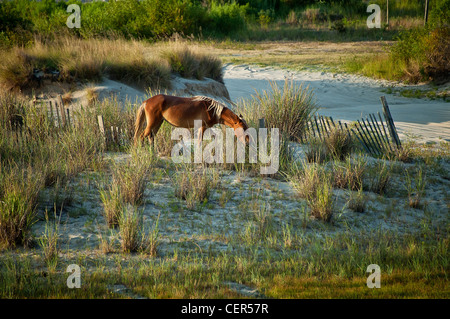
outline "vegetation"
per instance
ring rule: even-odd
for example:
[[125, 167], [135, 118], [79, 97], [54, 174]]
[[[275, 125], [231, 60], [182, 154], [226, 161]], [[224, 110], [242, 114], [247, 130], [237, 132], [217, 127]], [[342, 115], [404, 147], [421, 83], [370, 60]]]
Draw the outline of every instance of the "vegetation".
[[[320, 163], [296, 163], [291, 159], [285, 161], [284, 175], [273, 178], [258, 176], [253, 167], [230, 170], [224, 166], [174, 165], [156, 157], [146, 145], [124, 148], [120, 154], [106, 153], [101, 134], [91, 120], [101, 111], [107, 126], [116, 123], [126, 126], [132, 116], [127, 107], [118, 107], [116, 99], [97, 100], [89, 108], [78, 111], [78, 129], [58, 128], [50, 124], [46, 115], [11, 93], [4, 92], [1, 119], [6, 123], [12, 119], [29, 126], [32, 131], [26, 146], [17, 142], [13, 128], [9, 125], [1, 125], [1, 216], [3, 252], [0, 256], [0, 293], [3, 298], [47, 298], [51, 297], [86, 298], [129, 298], [118, 292], [111, 292], [111, 286], [120, 281], [136, 296], [156, 298], [180, 298], [195, 297], [240, 298], [243, 294], [230, 288], [227, 282], [236, 282], [258, 290], [261, 295], [277, 298], [316, 297], [400, 298], [423, 297], [445, 297], [447, 236], [445, 227], [435, 204], [426, 203], [426, 191], [443, 183], [437, 176], [448, 174], [444, 163], [449, 153], [418, 152], [414, 146], [409, 146], [410, 161], [428, 163], [419, 170], [411, 169], [405, 172], [401, 161], [392, 167], [382, 162], [374, 164], [352, 153], [346, 153], [342, 161], [338, 155]], [[73, 200], [95, 208], [84, 211], [78, 205], [60, 205], [55, 201], [49, 204], [57, 207], [55, 217], [40, 218], [46, 206], [47, 194], [65, 185], [73, 188]], [[99, 240], [87, 239], [94, 247], [70, 250], [65, 219], [74, 220], [81, 217], [86, 221], [82, 228], [90, 235], [98, 233]], [[388, 231], [372, 229], [365, 224], [371, 220], [397, 226], [405, 213], [383, 197], [373, 198], [387, 191], [397, 200], [405, 202], [409, 214], [419, 213], [403, 234], [403, 225]], [[383, 268], [383, 290], [369, 290], [366, 286], [365, 266], [375, 262]], [[66, 289], [65, 266], [72, 263], [80, 265], [83, 273], [82, 289]], [[39, 243], [34, 249], [39, 253], [32, 258], [13, 247], [31, 245], [35, 236]], [[390, 189], [389, 184], [405, 182], [408, 189]], [[284, 177], [295, 187], [293, 195]], [[94, 264], [88, 254], [97, 254]], [[416, 198], [420, 204], [408, 207]], [[109, 222], [109, 206], [113, 214]], [[116, 199], [110, 204], [106, 199]]]
[[307, 123], [318, 108], [315, 100], [314, 93], [307, 87], [295, 83], [286, 79], [282, 88], [275, 82], [270, 82], [270, 90], [257, 91], [251, 100], [243, 101], [238, 105], [237, 112], [242, 114], [246, 121], [256, 126], [259, 118], [264, 118], [266, 128], [278, 128], [281, 135], [285, 135], [292, 139], [298, 140]]
[[[312, 90], [288, 81], [282, 87], [272, 82], [270, 90], [259, 92], [235, 106], [252, 127], [257, 127], [259, 118], [264, 117], [268, 128], [277, 127], [281, 130], [280, 173], [270, 176], [259, 174], [259, 163], [233, 164], [175, 164], [164, 158], [170, 155], [173, 143], [170, 139], [171, 127], [165, 122], [156, 138], [156, 153], [146, 144], [113, 146], [106, 143], [96, 121], [98, 113], [102, 115], [105, 127], [117, 126], [127, 130], [126, 141], [132, 141], [135, 105], [112, 98], [100, 100], [92, 89], [89, 94], [89, 105], [73, 112], [75, 122], [69, 127], [57, 127], [45, 107], [24, 97], [37, 85], [33, 69], [42, 70], [46, 77], [58, 70], [60, 82], [96, 81], [105, 76], [147, 89], [149, 95], [169, 86], [172, 73], [199, 79], [207, 77], [223, 81], [220, 59], [204, 53], [210, 39], [222, 41], [217, 47], [245, 46], [251, 50], [259, 44], [239, 44], [234, 40], [285, 39], [355, 40], [400, 37], [390, 53], [377, 57], [378, 62], [354, 60], [350, 64], [356, 73], [367, 67], [368, 72], [392, 67], [392, 74], [383, 77], [439, 80], [448, 60], [439, 52], [445, 52], [447, 1], [442, 0], [433, 10], [427, 29], [399, 33], [400, 29], [422, 24], [422, 1], [395, 1], [389, 9], [394, 17], [388, 26], [368, 32], [363, 26], [366, 18], [365, 4], [360, 1], [314, 1], [269, 1], [247, 0], [232, 2], [181, 0], [110, 1], [81, 4], [84, 19], [82, 29], [66, 29], [66, 2], [0, 1], [0, 37], [2, 62], [0, 72], [0, 298], [243, 298], [251, 290], [266, 298], [448, 298], [448, 190], [450, 147], [446, 142], [434, 145], [405, 144], [392, 158], [372, 158], [361, 156], [350, 138], [340, 130], [333, 131], [323, 141], [313, 140], [306, 147], [305, 160], [298, 162], [292, 146], [317, 108]], [[379, 264], [382, 270], [382, 289], [367, 289], [367, 264]], [[82, 272], [82, 288], [68, 290], [66, 267], [70, 264], [80, 265]], [[185, 41], [166, 39], [176, 33], [207, 42], [188, 46]], [[124, 285], [130, 294], [111, 289], [118, 283]], [[235, 289], [234, 285], [242, 285], [249, 289]]]
[[222, 82], [222, 72], [220, 60], [189, 47], [181, 42], [169, 42], [156, 45], [147, 45], [141, 42], [121, 39], [112, 40], [104, 39], [93, 39], [85, 40], [66, 36], [62, 36], [51, 40], [39, 40], [25, 48], [14, 47], [10, 49], [0, 50], [5, 59], [0, 68], [0, 87], [7, 90], [13, 90], [28, 91], [39, 86], [38, 79], [32, 75], [35, 69], [44, 71], [44, 79], [51, 77], [51, 72], [59, 72], [58, 81], [72, 83], [76, 81], [100, 81], [103, 76], [139, 87], [145, 90], [170, 88], [172, 72], [178, 72], [181, 76], [201, 79], [209, 77]]

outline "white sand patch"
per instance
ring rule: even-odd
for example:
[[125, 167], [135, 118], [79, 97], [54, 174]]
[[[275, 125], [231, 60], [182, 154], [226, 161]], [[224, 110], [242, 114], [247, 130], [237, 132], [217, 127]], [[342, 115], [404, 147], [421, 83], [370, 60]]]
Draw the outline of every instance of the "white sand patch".
[[393, 86], [405, 86], [401, 84], [382, 80], [376, 80], [356, 75], [321, 72], [299, 72], [277, 69], [268, 67], [264, 68], [253, 66], [227, 64], [224, 69], [225, 73], [224, 80], [233, 101], [250, 98], [257, 91], [270, 89], [269, 81], [275, 81], [281, 86], [286, 78], [313, 88], [320, 109], [319, 114], [330, 116], [337, 120], [354, 121], [371, 113], [383, 112], [379, 96], [386, 96], [392, 116], [399, 132], [400, 138], [404, 139], [407, 134], [412, 134], [420, 141], [424, 142], [429, 141], [450, 140], [450, 104], [443, 101], [411, 98], [407, 98], [381, 92], [384, 87]]

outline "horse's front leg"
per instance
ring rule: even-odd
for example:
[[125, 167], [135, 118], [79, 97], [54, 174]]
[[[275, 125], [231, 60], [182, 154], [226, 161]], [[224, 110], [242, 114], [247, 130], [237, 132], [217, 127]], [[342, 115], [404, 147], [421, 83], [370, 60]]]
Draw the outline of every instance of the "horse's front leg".
[[207, 128], [203, 125], [199, 128], [198, 132], [197, 143], [198, 146], [201, 146], [202, 144], [203, 136], [204, 132], [206, 129]]

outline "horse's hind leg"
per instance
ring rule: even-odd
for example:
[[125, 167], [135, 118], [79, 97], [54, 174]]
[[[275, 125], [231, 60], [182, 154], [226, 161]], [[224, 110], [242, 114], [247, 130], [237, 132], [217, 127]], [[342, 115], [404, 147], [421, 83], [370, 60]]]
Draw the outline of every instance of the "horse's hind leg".
[[147, 137], [152, 148], [154, 149], [154, 138], [162, 124], [164, 119], [161, 117], [159, 118], [154, 118], [148, 119], [147, 117], [147, 126], [143, 133], [144, 138]]

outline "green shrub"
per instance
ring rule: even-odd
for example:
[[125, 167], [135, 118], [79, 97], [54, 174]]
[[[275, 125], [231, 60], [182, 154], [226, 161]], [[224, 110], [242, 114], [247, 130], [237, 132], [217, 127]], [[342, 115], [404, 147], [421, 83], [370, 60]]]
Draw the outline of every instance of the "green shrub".
[[210, 9], [208, 13], [208, 22], [207, 29], [213, 32], [226, 35], [230, 34], [234, 32], [241, 31], [245, 30], [246, 26], [245, 16], [249, 6], [248, 4], [244, 5], [240, 5], [236, 2], [220, 4], [214, 1], [211, 5]]

